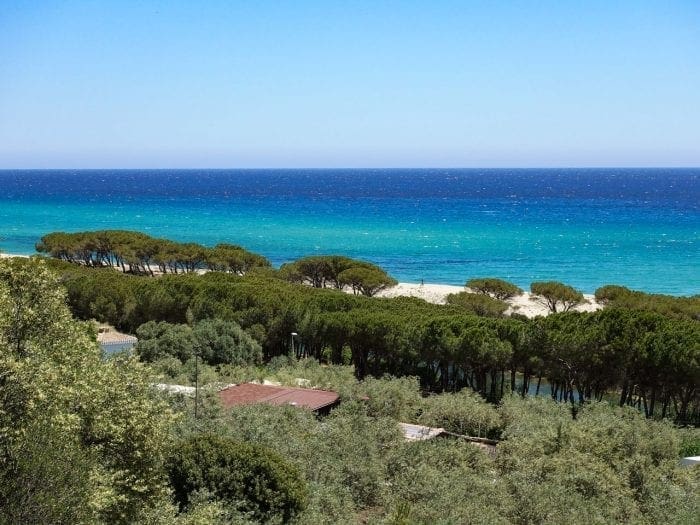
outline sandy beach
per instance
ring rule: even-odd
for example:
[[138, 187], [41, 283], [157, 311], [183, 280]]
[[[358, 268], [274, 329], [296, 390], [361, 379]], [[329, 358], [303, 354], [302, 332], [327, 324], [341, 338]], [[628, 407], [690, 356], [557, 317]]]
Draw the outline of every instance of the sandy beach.
[[[396, 297], [400, 296], [417, 297], [431, 303], [440, 304], [445, 304], [447, 295], [464, 291], [472, 292], [473, 291], [461, 286], [438, 284], [428, 284], [401, 283], [379, 293], [377, 297]], [[550, 313], [546, 306], [537, 301], [528, 291], [520, 295], [506, 301], [510, 306], [505, 315], [518, 313], [528, 317], [545, 316]], [[574, 310], [591, 312], [603, 308], [591, 294], [583, 294], [588, 303], [577, 306]]]

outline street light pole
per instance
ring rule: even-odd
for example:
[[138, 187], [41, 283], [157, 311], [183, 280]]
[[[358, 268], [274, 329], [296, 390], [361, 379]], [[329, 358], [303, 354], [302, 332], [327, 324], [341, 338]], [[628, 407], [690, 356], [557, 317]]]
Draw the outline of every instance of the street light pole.
[[194, 413], [195, 421], [198, 417], [198, 355], [199, 354], [195, 353], [195, 402]]
[[291, 348], [295, 358], [297, 357], [295, 348], [294, 343], [295, 337], [299, 335], [295, 332], [291, 332]]

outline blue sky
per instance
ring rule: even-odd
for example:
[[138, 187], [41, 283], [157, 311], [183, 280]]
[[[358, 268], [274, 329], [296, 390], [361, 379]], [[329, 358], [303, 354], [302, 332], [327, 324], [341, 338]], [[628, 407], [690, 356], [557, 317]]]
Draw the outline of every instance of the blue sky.
[[315, 167], [700, 166], [700, 1], [625, 1], [399, 2], [367, 1], [130, 2], [120, 1], [3, 2], [0, 6], [0, 168], [89, 167]]

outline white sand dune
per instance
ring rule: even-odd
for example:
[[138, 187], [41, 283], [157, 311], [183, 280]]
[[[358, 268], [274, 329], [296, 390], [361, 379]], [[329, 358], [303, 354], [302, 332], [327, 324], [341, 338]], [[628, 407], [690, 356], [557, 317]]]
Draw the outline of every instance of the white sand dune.
[[[438, 284], [428, 284], [401, 283], [379, 293], [377, 297], [397, 297], [402, 296], [417, 297], [434, 304], [445, 304], [448, 294], [471, 290], [461, 286]], [[550, 313], [547, 307], [541, 303], [528, 292], [524, 293], [506, 301], [510, 306], [505, 314], [518, 313], [530, 317], [545, 316]], [[585, 299], [589, 302], [573, 308], [577, 311], [595, 311], [603, 307], [596, 301], [593, 295], [584, 294]]]

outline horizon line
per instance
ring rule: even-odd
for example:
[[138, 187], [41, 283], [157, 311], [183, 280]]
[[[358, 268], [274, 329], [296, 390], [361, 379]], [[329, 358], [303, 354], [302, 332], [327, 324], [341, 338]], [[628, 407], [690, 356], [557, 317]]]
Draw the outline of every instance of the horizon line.
[[283, 170], [354, 170], [358, 171], [365, 170], [500, 170], [508, 169], [523, 170], [551, 170], [574, 169], [597, 170], [620, 169], [700, 169], [700, 165], [675, 166], [661, 165], [652, 165], [636, 166], [632, 165], [620, 166], [607, 166], [567, 165], [557, 166], [505, 166], [383, 166], [365, 166], [361, 167], [339, 166], [313, 166], [291, 167], [164, 167], [23, 167], [0, 167], [0, 171], [102, 171], [106, 170], [119, 171], [139, 170], [144, 171], [181, 171], [200, 170], [223, 171], [231, 170], [248, 171]]

